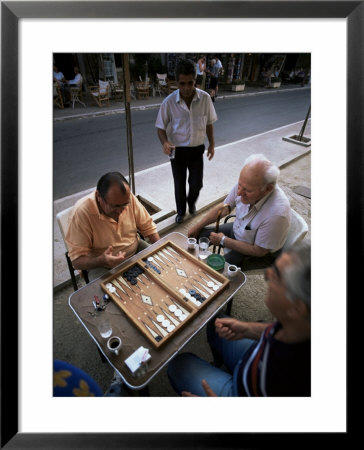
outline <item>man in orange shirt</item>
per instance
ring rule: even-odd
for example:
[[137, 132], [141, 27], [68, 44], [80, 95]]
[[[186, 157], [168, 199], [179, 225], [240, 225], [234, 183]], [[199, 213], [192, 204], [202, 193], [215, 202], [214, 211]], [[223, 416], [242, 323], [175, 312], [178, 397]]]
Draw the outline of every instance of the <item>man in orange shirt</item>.
[[149, 245], [138, 238], [137, 231], [153, 243], [160, 239], [156, 225], [144, 207], [131, 192], [127, 180], [119, 172], [111, 172], [102, 176], [98, 182], [96, 191], [79, 200], [75, 205], [71, 214], [66, 240], [69, 251], [69, 256], [75, 269], [89, 271], [90, 280], [99, 277], [107, 270], [116, 266], [126, 259]]

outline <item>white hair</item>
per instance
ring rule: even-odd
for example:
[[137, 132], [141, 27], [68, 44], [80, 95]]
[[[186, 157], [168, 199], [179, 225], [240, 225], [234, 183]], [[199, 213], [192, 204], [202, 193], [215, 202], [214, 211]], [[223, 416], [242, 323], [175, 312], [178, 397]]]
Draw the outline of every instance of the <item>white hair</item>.
[[287, 297], [292, 301], [299, 299], [303, 301], [310, 311], [311, 303], [311, 246], [306, 242], [302, 241], [294, 245], [289, 250], [288, 248], [287, 253], [292, 255], [292, 264], [283, 269], [283, 278], [286, 289]]
[[277, 181], [280, 171], [280, 169], [263, 154], [252, 154], [246, 158], [243, 168], [248, 165], [258, 163], [264, 163], [264, 169], [265, 169], [263, 177], [264, 177], [265, 185], [263, 188], [268, 184], [276, 185]]

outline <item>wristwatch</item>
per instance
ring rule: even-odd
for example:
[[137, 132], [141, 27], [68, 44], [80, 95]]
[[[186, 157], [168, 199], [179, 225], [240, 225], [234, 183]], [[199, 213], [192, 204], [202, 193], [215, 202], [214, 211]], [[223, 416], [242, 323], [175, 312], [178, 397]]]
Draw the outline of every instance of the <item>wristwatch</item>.
[[221, 238], [220, 243], [219, 245], [224, 248], [224, 241], [226, 236], [225, 235]]

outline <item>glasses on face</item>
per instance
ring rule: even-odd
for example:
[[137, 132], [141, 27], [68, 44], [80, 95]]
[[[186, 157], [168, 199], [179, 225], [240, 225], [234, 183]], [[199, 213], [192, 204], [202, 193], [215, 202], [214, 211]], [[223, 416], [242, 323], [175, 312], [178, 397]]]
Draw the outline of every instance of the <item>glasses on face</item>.
[[265, 281], [268, 281], [268, 273], [267, 273], [269, 269], [272, 269], [274, 272], [277, 279], [277, 280], [281, 281], [282, 277], [281, 278], [281, 274], [275, 262], [273, 262], [271, 266], [265, 269], [265, 273], [264, 274]]
[[109, 210], [117, 210], [122, 208], [123, 209], [128, 206], [129, 202], [125, 203], [126, 204], [121, 204], [115, 205], [108, 203], [101, 195], [100, 197], [103, 203], [107, 206]]

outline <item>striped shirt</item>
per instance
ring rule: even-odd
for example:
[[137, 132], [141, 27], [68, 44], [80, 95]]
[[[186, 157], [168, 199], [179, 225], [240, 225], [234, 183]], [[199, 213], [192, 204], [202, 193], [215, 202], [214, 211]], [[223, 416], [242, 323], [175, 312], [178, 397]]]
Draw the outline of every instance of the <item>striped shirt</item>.
[[267, 327], [262, 333], [259, 342], [248, 351], [241, 362], [239, 367], [237, 376], [238, 384], [237, 388], [239, 396], [310, 396], [311, 386], [311, 341], [309, 340], [297, 343], [286, 343], [275, 339], [274, 335], [281, 327], [280, 322], [276, 322]]

